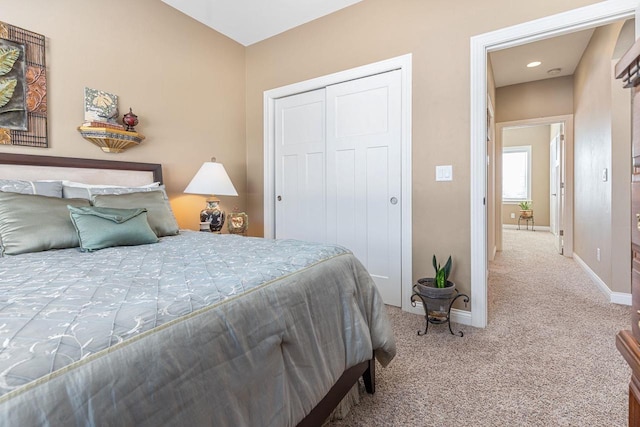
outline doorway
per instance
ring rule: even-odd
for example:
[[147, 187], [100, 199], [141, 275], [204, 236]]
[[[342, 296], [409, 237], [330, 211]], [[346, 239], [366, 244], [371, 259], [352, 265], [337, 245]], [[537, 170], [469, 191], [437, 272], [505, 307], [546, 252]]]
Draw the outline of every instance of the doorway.
[[[572, 256], [573, 250], [573, 115], [565, 115], [533, 119], [496, 123], [496, 145], [500, 154], [505, 147], [515, 144], [505, 143], [505, 132], [514, 132], [523, 131], [530, 137], [537, 138], [537, 154], [534, 153], [531, 167], [533, 177], [529, 193], [525, 199], [533, 202], [534, 219], [537, 230], [550, 231], [554, 236], [554, 244], [558, 253], [568, 257]], [[511, 206], [502, 199], [503, 194], [502, 181], [502, 171], [496, 171], [496, 186], [500, 189], [496, 193], [496, 209], [503, 214], [498, 216], [496, 227], [496, 249], [502, 251], [502, 227], [517, 224], [518, 217], [517, 200], [511, 200]], [[531, 140], [523, 143], [531, 145]], [[495, 162], [503, 165], [503, 160]], [[542, 131], [542, 135], [535, 136]], [[544, 171], [541, 175], [540, 169]]]
[[491, 51], [525, 44], [531, 42], [634, 17], [637, 5], [637, 0], [612, 0], [573, 10], [476, 36], [471, 38], [470, 66], [471, 85], [470, 94], [471, 116], [470, 137], [471, 213], [470, 217], [471, 235], [471, 321], [473, 326], [485, 328], [487, 324], [487, 218], [486, 206], [487, 186], [486, 117], [487, 77], [487, 54]]

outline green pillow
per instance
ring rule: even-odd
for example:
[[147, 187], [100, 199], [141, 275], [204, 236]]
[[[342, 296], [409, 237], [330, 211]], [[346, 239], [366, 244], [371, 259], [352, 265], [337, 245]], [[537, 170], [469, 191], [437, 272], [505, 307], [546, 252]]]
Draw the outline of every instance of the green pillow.
[[158, 242], [158, 238], [150, 227], [147, 220], [147, 212], [146, 208], [132, 209], [100, 208], [94, 207], [79, 207], [68, 206], [70, 216], [77, 233], [82, 251], [91, 251], [116, 246], [129, 246], [146, 244]]
[[93, 199], [93, 205], [97, 207], [128, 208], [146, 208], [148, 212], [148, 220], [149, 224], [158, 237], [177, 235], [179, 232], [178, 224], [162, 191], [151, 191], [149, 192], [140, 192], [116, 195], [95, 195]]
[[74, 247], [78, 246], [79, 242], [68, 212], [67, 205], [78, 206], [90, 206], [89, 201], [78, 199], [63, 199], [56, 197], [52, 197], [5, 192], [0, 192], [0, 238], [4, 254], [13, 255], [24, 253]]

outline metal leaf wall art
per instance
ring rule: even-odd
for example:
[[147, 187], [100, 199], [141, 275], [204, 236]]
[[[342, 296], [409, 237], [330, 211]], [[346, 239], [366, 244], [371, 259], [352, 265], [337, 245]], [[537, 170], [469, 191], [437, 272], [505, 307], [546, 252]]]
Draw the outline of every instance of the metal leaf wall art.
[[26, 103], [25, 60], [26, 46], [22, 43], [18, 43], [11, 41], [0, 39], [0, 126], [16, 130], [28, 130]]
[[[20, 54], [20, 50], [13, 47], [0, 48], [0, 76], [4, 76], [11, 71]], [[13, 95], [18, 82], [16, 78], [7, 78], [3, 79], [0, 79], [0, 107], [3, 107], [9, 103]]]
[[16, 48], [12, 47], [7, 47], [3, 48], [0, 48], [0, 76], [5, 75], [10, 72], [18, 58], [20, 54], [20, 50]]
[[0, 145], [21, 145], [39, 147], [48, 147], [47, 124], [47, 85], [45, 55], [45, 36], [9, 24], [4, 22], [0, 22]]
[[0, 79], [0, 108], [8, 104], [12, 97], [14, 93], [15, 89], [17, 85], [17, 79], [13, 78], [8, 79]]

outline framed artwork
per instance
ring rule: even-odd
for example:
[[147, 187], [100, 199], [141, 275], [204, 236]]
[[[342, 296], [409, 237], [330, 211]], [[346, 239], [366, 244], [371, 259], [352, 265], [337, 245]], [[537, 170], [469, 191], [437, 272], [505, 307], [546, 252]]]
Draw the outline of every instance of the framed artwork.
[[86, 122], [97, 121], [117, 124], [116, 120], [118, 116], [118, 96], [104, 91], [89, 88], [85, 88], [84, 99], [84, 104], [85, 108], [84, 115], [84, 119]]
[[0, 21], [0, 144], [7, 145], [16, 145], [40, 147], [48, 147], [47, 124], [47, 96], [45, 50], [45, 37], [40, 35]]
[[245, 234], [247, 230], [248, 226], [248, 217], [246, 213], [242, 212], [233, 212], [229, 214], [228, 223], [228, 229], [229, 233], [234, 234]]

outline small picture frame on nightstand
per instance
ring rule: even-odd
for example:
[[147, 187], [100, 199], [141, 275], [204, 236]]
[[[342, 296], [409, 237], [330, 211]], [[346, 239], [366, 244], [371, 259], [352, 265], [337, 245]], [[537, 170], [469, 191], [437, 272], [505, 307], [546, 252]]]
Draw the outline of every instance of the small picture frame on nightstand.
[[229, 214], [227, 225], [228, 223], [228, 230], [230, 234], [238, 234], [245, 235], [248, 227], [248, 217], [246, 213], [242, 212], [233, 212]]

